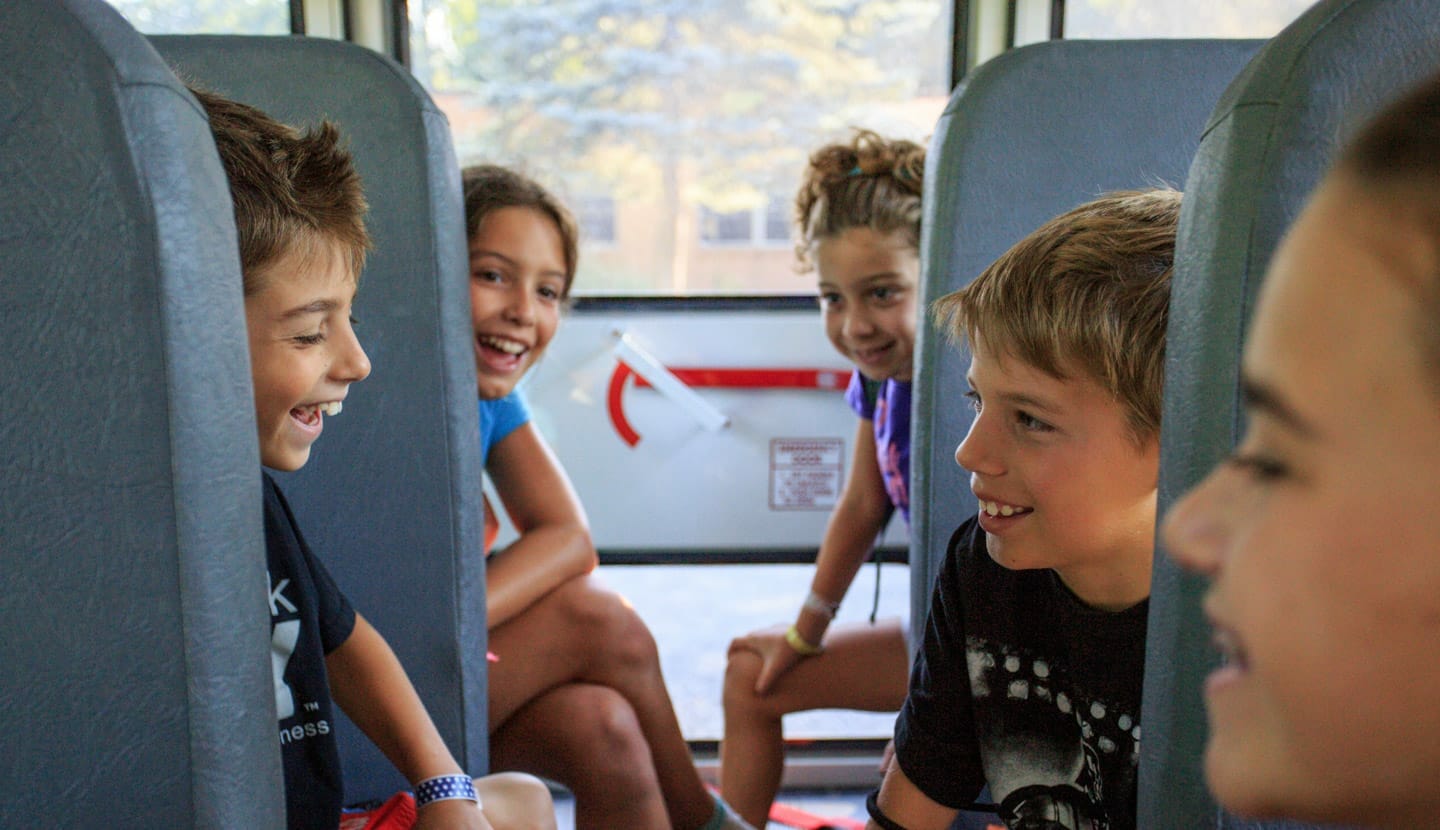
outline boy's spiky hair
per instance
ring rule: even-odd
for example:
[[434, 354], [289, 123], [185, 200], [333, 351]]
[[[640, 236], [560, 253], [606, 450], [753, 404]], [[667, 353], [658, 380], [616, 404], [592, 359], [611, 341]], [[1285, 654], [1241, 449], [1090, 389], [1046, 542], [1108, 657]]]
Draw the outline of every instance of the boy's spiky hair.
[[265, 269], [290, 251], [328, 241], [347, 253], [352, 271], [358, 278], [371, 242], [363, 220], [367, 207], [359, 177], [349, 152], [342, 147], [338, 129], [327, 120], [305, 134], [279, 122], [255, 108], [191, 86], [191, 91], [206, 111], [232, 195], [247, 297], [262, 288]]
[[1181, 194], [1170, 188], [1112, 193], [1079, 206], [1047, 222], [1011, 248], [966, 287], [937, 300], [932, 307], [937, 318], [955, 341], [982, 341], [987, 349], [1023, 362], [1054, 377], [1068, 380], [1077, 370], [1096, 382], [1124, 407], [1132, 435], [1139, 443], [1159, 434], [1168, 306]]

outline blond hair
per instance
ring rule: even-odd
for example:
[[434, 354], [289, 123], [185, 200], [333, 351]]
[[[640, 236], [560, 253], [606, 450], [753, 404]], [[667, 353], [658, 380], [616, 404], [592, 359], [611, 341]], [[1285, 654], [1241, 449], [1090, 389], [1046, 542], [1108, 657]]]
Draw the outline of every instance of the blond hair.
[[364, 221], [367, 206], [359, 176], [348, 151], [342, 147], [338, 129], [328, 121], [304, 134], [270, 117], [258, 109], [191, 86], [191, 91], [206, 111], [232, 196], [246, 297], [260, 291], [263, 270], [293, 250], [325, 241], [338, 245], [348, 258], [352, 274], [358, 278], [371, 243]]
[[812, 154], [795, 201], [796, 250], [797, 267], [801, 272], [814, 269], [813, 252], [814, 243], [857, 227], [868, 228], [882, 235], [902, 234], [911, 249], [919, 251], [921, 219], [921, 197], [926, 149], [913, 141], [885, 138], [869, 130], [857, 129], [851, 141], [826, 145]]
[[1129, 429], [1138, 444], [1159, 434], [1169, 293], [1181, 194], [1171, 188], [1110, 193], [1050, 220], [1007, 251], [969, 285], [934, 302], [933, 312], [954, 340], [982, 341], [987, 347], [1064, 381], [1077, 369], [1095, 381], [1125, 408]]

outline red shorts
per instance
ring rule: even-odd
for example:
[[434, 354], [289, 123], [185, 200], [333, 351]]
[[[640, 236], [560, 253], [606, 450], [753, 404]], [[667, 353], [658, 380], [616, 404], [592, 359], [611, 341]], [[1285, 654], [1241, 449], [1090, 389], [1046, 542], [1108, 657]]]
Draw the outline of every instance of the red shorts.
[[417, 809], [412, 795], [406, 791], [396, 794], [379, 806], [365, 811], [346, 811], [342, 813], [339, 830], [409, 830], [417, 819]]

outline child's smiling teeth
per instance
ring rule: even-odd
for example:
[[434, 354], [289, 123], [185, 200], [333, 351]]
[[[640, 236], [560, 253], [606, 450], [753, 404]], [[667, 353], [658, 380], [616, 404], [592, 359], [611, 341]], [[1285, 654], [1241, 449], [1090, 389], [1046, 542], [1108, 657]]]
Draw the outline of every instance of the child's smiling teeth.
[[510, 355], [517, 355], [521, 354], [527, 350], [527, 346], [519, 342], [503, 338], [482, 335], [478, 339], [481, 344], [487, 347], [492, 348]]
[[329, 416], [335, 416], [341, 413], [343, 406], [342, 401], [331, 401], [321, 403], [297, 406], [294, 410], [300, 420], [307, 422], [313, 421], [317, 415], [322, 413]]
[[981, 500], [979, 503], [981, 509], [988, 515], [992, 517], [999, 515], [1009, 517], [1009, 516], [1020, 515], [1032, 512], [1033, 508], [1023, 508], [997, 502]]

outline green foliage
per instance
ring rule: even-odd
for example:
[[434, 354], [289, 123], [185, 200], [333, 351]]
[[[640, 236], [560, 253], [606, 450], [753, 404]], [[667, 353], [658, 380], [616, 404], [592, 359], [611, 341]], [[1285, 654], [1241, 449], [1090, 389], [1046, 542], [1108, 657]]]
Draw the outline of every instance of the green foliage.
[[284, 0], [108, 0], [137, 30], [147, 34], [183, 34], [206, 33], [241, 34], [290, 34], [289, 4]]
[[[478, 131], [457, 136], [461, 153], [515, 158], [536, 150], [579, 160], [608, 152], [609, 162], [595, 173], [609, 187], [624, 190], [638, 166], [686, 167], [686, 196], [717, 209], [730, 210], [762, 203], [766, 193], [788, 192], [809, 148], [855, 124], [873, 125], [866, 112], [876, 101], [905, 102], [920, 93], [918, 56], [944, 53], [944, 37], [935, 37], [941, 2], [912, 0], [499, 0], [426, 0], [425, 33], [431, 44], [425, 80], [438, 90], [464, 92], [486, 116]], [[659, 170], [651, 178], [677, 180], [676, 170]]]

